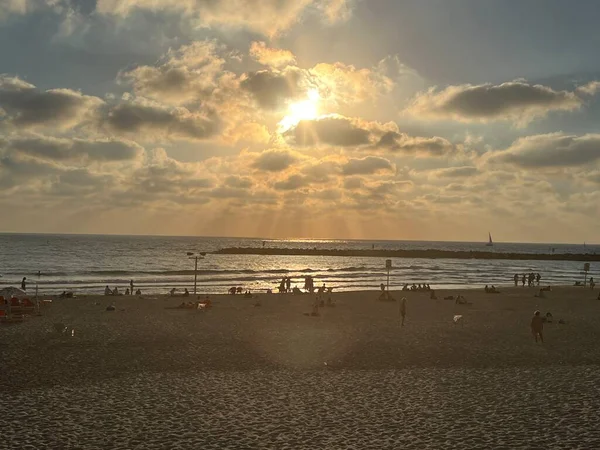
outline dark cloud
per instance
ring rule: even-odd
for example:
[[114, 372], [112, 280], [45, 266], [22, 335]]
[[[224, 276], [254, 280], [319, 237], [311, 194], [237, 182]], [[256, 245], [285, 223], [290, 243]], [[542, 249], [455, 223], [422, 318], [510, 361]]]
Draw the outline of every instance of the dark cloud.
[[409, 110], [418, 115], [430, 116], [445, 119], [453, 119], [463, 121], [484, 121], [509, 119], [526, 122], [536, 117], [544, 116], [549, 112], [555, 110], [575, 110], [583, 104], [583, 100], [574, 93], [566, 91], [556, 91], [549, 87], [541, 85], [533, 85], [520, 81], [514, 81], [497, 85], [487, 84], [450, 86], [440, 91], [432, 89], [417, 96]]
[[184, 108], [168, 108], [152, 104], [146, 104], [134, 102], [118, 104], [109, 111], [106, 122], [113, 131], [124, 133], [138, 133], [143, 132], [147, 135], [196, 140], [206, 139], [214, 136], [220, 129], [219, 120], [215, 117], [209, 117], [196, 113], [192, 113]]
[[311, 183], [326, 183], [330, 181], [332, 176], [338, 174], [340, 171], [340, 167], [338, 162], [330, 161], [324, 160], [326, 161], [321, 161], [316, 164], [305, 166], [302, 170], [302, 172], [307, 178]]
[[284, 106], [290, 100], [298, 97], [306, 91], [300, 87], [301, 80], [303, 75], [301, 71], [297, 69], [291, 69], [284, 72], [277, 72], [266, 70], [249, 73], [244, 76], [240, 84], [241, 88], [251, 93], [258, 104], [265, 109], [278, 109]]
[[392, 171], [394, 170], [393, 166], [389, 160], [379, 157], [373, 156], [369, 156], [361, 159], [351, 159], [342, 166], [342, 173], [345, 175], [360, 175], [373, 174], [382, 171]]
[[306, 13], [314, 13], [325, 22], [329, 23], [347, 18], [350, 12], [350, 2], [346, 0], [195, 0], [183, 0], [179, 1], [167, 0], [130, 0], [126, 1], [118, 0], [97, 0], [96, 13], [119, 16], [126, 16], [137, 10], [148, 10], [155, 13], [159, 11], [174, 13], [179, 13], [191, 19], [196, 27], [219, 27], [229, 29], [241, 28], [269, 36], [273, 36], [288, 29], [299, 20]]
[[343, 185], [345, 189], [352, 190], [359, 189], [363, 187], [364, 186], [364, 182], [362, 178], [358, 177], [350, 177], [345, 179]]
[[589, 174], [587, 177], [588, 180], [592, 182], [600, 185], [600, 172], [594, 172], [596, 173]]
[[220, 48], [213, 40], [204, 40], [181, 46], [176, 50], [169, 50], [156, 66], [140, 66], [128, 71], [120, 73], [119, 80], [131, 83], [135, 91], [139, 95], [155, 99], [162, 102], [168, 102], [176, 104], [185, 104], [193, 101], [210, 99], [215, 93], [216, 89], [223, 90], [223, 86], [219, 86], [220, 78], [228, 79], [230, 73], [223, 69], [224, 60], [218, 55]]
[[356, 125], [350, 120], [344, 117], [328, 117], [316, 120], [304, 120], [299, 122], [297, 126], [285, 133], [286, 137], [292, 137], [293, 142], [297, 145], [302, 146], [314, 145], [320, 143], [335, 146], [359, 146], [368, 144], [370, 141], [370, 132]]
[[472, 166], [464, 166], [460, 167], [454, 167], [436, 170], [434, 173], [436, 176], [448, 178], [456, 178], [469, 177], [475, 175], [479, 173], [479, 168]]
[[588, 134], [580, 136], [556, 133], [551, 134], [531, 136], [519, 139], [512, 144], [509, 148], [503, 151], [497, 152], [490, 157], [490, 162], [498, 162], [507, 163], [524, 168], [553, 168], [581, 166], [594, 163], [600, 160], [600, 134]]
[[423, 155], [440, 156], [450, 153], [456, 149], [454, 145], [444, 138], [438, 137], [427, 138], [425, 137], [415, 137], [402, 133], [390, 131], [385, 133], [379, 140], [374, 148], [385, 149], [394, 152]]
[[71, 127], [93, 118], [99, 107], [105, 103], [97, 97], [83, 95], [78, 92], [68, 89], [53, 89], [45, 91], [40, 91], [34, 86], [18, 78], [0, 75], [0, 109], [4, 110], [10, 122], [19, 127], [48, 126], [57, 126], [63, 128]]
[[143, 148], [134, 142], [114, 139], [104, 139], [90, 140], [75, 138], [71, 139], [42, 136], [23, 137], [0, 141], [0, 148], [37, 158], [53, 161], [125, 161], [138, 159], [143, 153]]
[[253, 185], [253, 181], [248, 177], [242, 177], [235, 175], [226, 177], [224, 181], [226, 187], [244, 189], [251, 188]]
[[229, 187], [227, 186], [221, 186], [211, 190], [209, 193], [210, 197], [217, 198], [225, 199], [232, 198], [244, 198], [251, 197], [251, 192], [246, 189]]
[[276, 183], [272, 186], [277, 190], [295, 190], [306, 186], [310, 183], [308, 183], [307, 177], [300, 175], [296, 174], [292, 175], [284, 180]]
[[4, 173], [18, 182], [23, 182], [23, 177], [29, 177], [34, 178], [59, 173], [64, 169], [52, 162], [33, 158], [24, 158], [18, 154], [11, 153], [3, 155], [0, 152], [0, 172]]
[[254, 168], [265, 171], [276, 172], [282, 171], [290, 167], [297, 159], [291, 152], [283, 150], [271, 150], [262, 153], [258, 156], [252, 165]]
[[87, 168], [76, 168], [67, 170], [59, 175], [59, 183], [67, 185], [78, 186], [101, 186], [107, 183], [111, 180], [111, 177], [106, 175], [101, 175], [90, 172]]

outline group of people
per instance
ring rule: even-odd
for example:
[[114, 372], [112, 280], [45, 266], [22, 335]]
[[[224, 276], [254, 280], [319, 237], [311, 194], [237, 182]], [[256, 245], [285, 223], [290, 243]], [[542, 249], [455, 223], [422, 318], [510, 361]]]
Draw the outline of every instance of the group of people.
[[[112, 291], [108, 285], [106, 285], [104, 293], [104, 295], [108, 296], [112, 295], [113, 296], [123, 295], [119, 292], [117, 285]], [[130, 280], [130, 287], [126, 289], [124, 295], [134, 295], [134, 284], [133, 280]], [[139, 288], [135, 291], [135, 295], [142, 295], [142, 293], [140, 289]]]
[[314, 278], [311, 276], [305, 276], [304, 279], [304, 287], [305, 291], [310, 292], [308, 293], [313, 293], [315, 289], [314, 284]]
[[425, 283], [421, 284], [415, 284], [414, 283], [409, 288], [409, 284], [404, 284], [402, 291], [430, 291], [431, 289], [430, 285]]
[[291, 278], [289, 277], [283, 277], [279, 285], [279, 293], [286, 293], [291, 292]]
[[485, 293], [496, 294], [501, 292], [493, 285], [490, 286], [492, 287], [488, 287], [488, 285], [485, 285], [484, 289]]
[[314, 301], [312, 306], [312, 310], [311, 314], [305, 313], [305, 315], [316, 316], [320, 316], [319, 308], [328, 307], [335, 307], [336, 305], [335, 300], [333, 300], [330, 294], [325, 301], [324, 296], [324, 291], [319, 290], [319, 292]]
[[[548, 311], [545, 316], [542, 316], [540, 311], [536, 310], [532, 318], [530, 326], [536, 343], [538, 342], [538, 338], [541, 343], [544, 343], [543, 335], [543, 331], [544, 323], [553, 323], [553, 315]], [[567, 323], [562, 319], [558, 320], [559, 325]]]
[[[304, 291], [313, 294], [315, 290], [319, 293], [332, 292], [333, 288], [332, 287], [326, 288], [325, 282], [320, 288], [315, 288], [315, 283], [313, 277], [309, 275], [304, 277]], [[300, 294], [303, 292], [296, 286], [292, 288], [292, 284], [291, 277], [283, 277], [279, 285], [278, 292], [281, 294], [287, 293]], [[272, 293], [272, 291], [268, 289], [267, 293]]]
[[193, 302], [183, 302], [176, 308], [179, 309], [208, 309], [212, 307], [212, 303], [208, 296], [207, 296], [205, 300], [201, 301]]
[[527, 282], [529, 287], [534, 286], [534, 284], [540, 285], [541, 275], [538, 273], [536, 274], [532, 272], [528, 274], [522, 274], [520, 277], [519, 274], [514, 274], [514, 285], [518, 287], [519, 279], [520, 279], [522, 283], [523, 288]]

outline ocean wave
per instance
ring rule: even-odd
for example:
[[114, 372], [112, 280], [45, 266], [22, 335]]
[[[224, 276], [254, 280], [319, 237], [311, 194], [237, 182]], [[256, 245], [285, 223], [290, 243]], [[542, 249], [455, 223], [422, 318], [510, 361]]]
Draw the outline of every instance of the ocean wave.
[[[352, 272], [372, 272], [381, 268], [370, 268], [363, 266], [353, 267], [318, 269], [307, 268], [292, 270], [294, 269], [270, 269], [264, 270], [242, 269], [200, 269], [196, 271], [190, 269], [180, 270], [154, 270], [150, 271], [138, 270], [98, 270], [67, 272], [43, 272], [40, 279], [56, 277], [122, 277], [133, 278], [141, 276], [192, 276], [196, 273], [198, 276], [209, 275], [252, 275], [256, 274], [285, 275], [296, 273], [305, 274], [311, 274], [325, 272], [333, 273]], [[24, 272], [4, 272], [4, 276], [22, 276]]]

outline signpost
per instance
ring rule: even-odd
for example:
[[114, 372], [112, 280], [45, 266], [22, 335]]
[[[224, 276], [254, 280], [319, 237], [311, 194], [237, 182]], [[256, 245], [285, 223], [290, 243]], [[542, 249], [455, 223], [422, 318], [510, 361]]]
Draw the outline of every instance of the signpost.
[[389, 284], [390, 270], [392, 267], [392, 261], [391, 259], [387, 259], [386, 261], [387, 277], [387, 289], [389, 295]]
[[587, 282], [587, 277], [588, 273], [590, 270], [590, 263], [584, 263], [584, 283], [584, 287], [586, 286]]
[[202, 252], [198, 255], [194, 255], [194, 253], [192, 252], [187, 252], [187, 256], [188, 255], [190, 259], [194, 259], [195, 260], [194, 279], [194, 295], [196, 295], [197, 291], [197, 275], [198, 259], [203, 259], [206, 254], [205, 252]]

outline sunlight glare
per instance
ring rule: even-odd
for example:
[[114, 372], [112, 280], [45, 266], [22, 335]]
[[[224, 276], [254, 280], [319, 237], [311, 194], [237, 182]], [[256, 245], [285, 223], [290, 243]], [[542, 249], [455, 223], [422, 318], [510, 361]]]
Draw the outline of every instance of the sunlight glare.
[[288, 108], [288, 113], [278, 124], [278, 129], [280, 133], [285, 132], [297, 125], [301, 120], [312, 120], [318, 118], [318, 103], [320, 99], [320, 95], [316, 89], [310, 89], [307, 94], [307, 99], [302, 101], [290, 104]]

